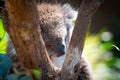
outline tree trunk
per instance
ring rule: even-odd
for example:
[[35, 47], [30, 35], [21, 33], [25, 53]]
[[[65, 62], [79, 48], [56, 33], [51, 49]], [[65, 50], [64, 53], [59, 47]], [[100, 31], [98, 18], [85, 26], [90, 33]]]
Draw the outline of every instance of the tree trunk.
[[[43, 73], [48, 76], [51, 75], [52, 74], [56, 75], [53, 73], [55, 72], [54, 69], [56, 69], [52, 63], [49, 57], [48, 56], [47, 50], [46, 50], [44, 42], [40, 33], [39, 18], [37, 10], [37, 8], [35, 0], [5, 0], [5, 3], [7, 11], [3, 13], [3, 20], [5, 28], [9, 34], [11, 39], [14, 44], [17, 54], [19, 60], [21, 64], [20, 65], [22, 69], [26, 71], [26, 70], [31, 69], [38, 69], [40, 68]], [[48, 75], [48, 73], [52, 73], [50, 74]]]
[[97, 10], [101, 3], [101, 0], [83, 0], [79, 9], [79, 13], [78, 16], [73, 33], [71, 40], [70, 45], [67, 52], [67, 56], [64, 63], [62, 68], [60, 72], [56, 72], [56, 68], [57, 69], [52, 63], [49, 57], [43, 40], [40, 32], [41, 32], [39, 24], [39, 18], [35, 0], [5, 0], [6, 7], [7, 11], [3, 17], [4, 21], [4, 26], [5, 24], [6, 29], [10, 36], [13, 42], [19, 59], [21, 63], [21, 66], [25, 69], [23, 70], [30, 69], [39, 69], [39, 66], [42, 73], [42, 80], [76, 80], [78, 75], [79, 67], [77, 67], [76, 71], [74, 70], [77, 63], [79, 65], [80, 60], [80, 56], [81, 56], [84, 44], [85, 36], [89, 25], [91, 21], [93, 15], [96, 10]]

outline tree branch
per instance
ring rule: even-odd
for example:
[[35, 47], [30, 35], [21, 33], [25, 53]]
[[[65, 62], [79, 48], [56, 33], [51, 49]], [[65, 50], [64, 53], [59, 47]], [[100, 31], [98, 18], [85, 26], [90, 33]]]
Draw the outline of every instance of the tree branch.
[[83, 50], [85, 38], [88, 28], [89, 25], [91, 21], [93, 15], [100, 5], [101, 4], [100, 0], [83, 0], [79, 9], [79, 13], [76, 21], [73, 33], [70, 43], [66, 56], [62, 69], [60, 75], [61, 75], [61, 79], [59, 80], [76, 80], [78, 75], [79, 67], [78, 67], [77, 71], [78, 70], [76, 73], [74, 70], [74, 69], [76, 65], [76, 64], [80, 62], [80, 58]]

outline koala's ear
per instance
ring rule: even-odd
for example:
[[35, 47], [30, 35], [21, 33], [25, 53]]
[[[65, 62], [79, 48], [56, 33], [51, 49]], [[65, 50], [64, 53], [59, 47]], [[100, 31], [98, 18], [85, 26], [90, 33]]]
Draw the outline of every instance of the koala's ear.
[[77, 17], [78, 11], [75, 11], [69, 4], [65, 4], [62, 6], [62, 10], [65, 23], [67, 31], [67, 34], [65, 38], [66, 47], [67, 49], [71, 38], [71, 37], [74, 27], [75, 21]]
[[74, 21], [75, 21], [77, 17], [78, 11], [76, 11], [69, 5], [71, 4], [65, 4], [63, 5], [62, 6], [62, 10], [65, 22], [67, 29], [71, 29], [69, 28], [73, 27]]
[[62, 11], [64, 15], [64, 18], [74, 20], [76, 20], [78, 12], [79, 11], [75, 11], [70, 5], [71, 4], [66, 4], [62, 5]]

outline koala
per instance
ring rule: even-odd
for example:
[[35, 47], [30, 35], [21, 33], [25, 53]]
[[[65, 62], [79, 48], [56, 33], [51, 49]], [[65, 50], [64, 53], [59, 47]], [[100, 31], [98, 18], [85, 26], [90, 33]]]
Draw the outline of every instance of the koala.
[[66, 27], [64, 21], [64, 17], [62, 11], [61, 13], [61, 8], [59, 6], [55, 5], [47, 4], [48, 5], [44, 4], [40, 4], [42, 5], [38, 5], [39, 17], [40, 15], [39, 20], [39, 21], [41, 29], [41, 33], [45, 43], [47, 49], [50, 56], [50, 57], [53, 56], [59, 57], [60, 56], [65, 54], [65, 46], [66, 48], [65, 43], [65, 38], [67, 34]]
[[[71, 8], [69, 4], [62, 5], [46, 3], [41, 3], [43, 4], [38, 4], [37, 9], [38, 7], [39, 17], [39, 22], [41, 30], [41, 33], [46, 47], [51, 60], [52, 60], [52, 61], [57, 67], [61, 67], [64, 61], [65, 56], [67, 49], [68, 48], [72, 33], [74, 26], [73, 20], [74, 21], [76, 19], [77, 15], [77, 11], [75, 11], [75, 10]], [[86, 59], [83, 56], [81, 59], [80, 65], [80, 69], [79, 73], [80, 73], [78, 77], [78, 80], [92, 80], [91, 77]], [[12, 55], [10, 56], [16, 55], [16, 52], [13, 45], [11, 40], [10, 39], [9, 37], [8, 44], [8, 50], [7, 48], [8, 55]]]
[[61, 67], [64, 60], [66, 51], [69, 44], [70, 37], [72, 33], [73, 32], [69, 30], [72, 30], [74, 25], [73, 20], [75, 20], [76, 15], [77, 17], [77, 12], [73, 10], [70, 6], [71, 5], [66, 4], [62, 6], [61, 5], [45, 4], [40, 4], [39, 6], [38, 4], [39, 17], [40, 15], [39, 19], [40, 23], [41, 31], [42, 36], [45, 42], [45, 44], [51, 59], [56, 66]]

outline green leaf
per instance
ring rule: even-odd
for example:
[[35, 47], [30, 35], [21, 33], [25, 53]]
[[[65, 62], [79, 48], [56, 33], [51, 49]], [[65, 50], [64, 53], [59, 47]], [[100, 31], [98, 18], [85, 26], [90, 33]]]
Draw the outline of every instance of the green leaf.
[[33, 73], [36, 78], [40, 79], [41, 75], [40, 71], [36, 69], [37, 70], [33, 70]]

